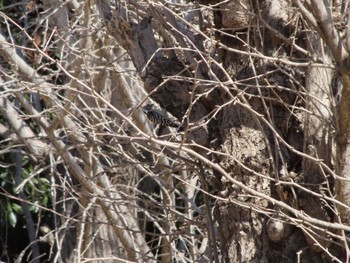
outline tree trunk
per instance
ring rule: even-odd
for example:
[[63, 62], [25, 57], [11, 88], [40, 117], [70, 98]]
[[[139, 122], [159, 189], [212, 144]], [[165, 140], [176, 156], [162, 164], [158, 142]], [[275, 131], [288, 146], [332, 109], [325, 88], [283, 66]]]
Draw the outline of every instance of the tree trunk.
[[[0, 134], [3, 138], [2, 147], [0, 202], [2, 207], [0, 232], [7, 250], [3, 252], [0, 261], [13, 262], [11, 258], [46, 261], [60, 261], [196, 262], [348, 262], [350, 253], [348, 246], [350, 194], [349, 184], [350, 136], [350, 79], [348, 14], [349, 1], [332, 2], [312, 0], [230, 1], [119, 1], [99, 0], [83, 3], [47, 0], [3, 7], [9, 12], [2, 14], [6, 30], [0, 36], [1, 73], [0, 116]], [[47, 224], [51, 238], [49, 251], [43, 245], [45, 237], [33, 235], [18, 248], [10, 244], [19, 229], [43, 229]], [[28, 203], [34, 223], [24, 220], [19, 202]], [[8, 155], [21, 148], [21, 157], [15, 165]], [[145, 107], [152, 103], [152, 116]], [[20, 167], [14, 180], [15, 167]], [[170, 123], [179, 123], [178, 127], [171, 127]]]

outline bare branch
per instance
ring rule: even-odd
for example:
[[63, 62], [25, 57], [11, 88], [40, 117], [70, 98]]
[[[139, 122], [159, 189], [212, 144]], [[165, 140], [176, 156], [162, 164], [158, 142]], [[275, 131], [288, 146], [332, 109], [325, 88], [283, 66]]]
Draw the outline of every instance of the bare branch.
[[37, 135], [33, 132], [19, 115], [10, 102], [6, 97], [0, 96], [0, 111], [2, 115], [7, 121], [10, 125], [13, 130], [22, 141], [27, 147], [32, 154], [36, 157], [42, 157], [46, 155], [49, 147], [46, 143], [37, 138]]

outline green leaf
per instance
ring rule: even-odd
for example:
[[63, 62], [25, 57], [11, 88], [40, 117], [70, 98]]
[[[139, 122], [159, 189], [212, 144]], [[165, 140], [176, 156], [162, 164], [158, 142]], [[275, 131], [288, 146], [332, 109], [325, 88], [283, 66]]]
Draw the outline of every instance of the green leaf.
[[39, 207], [37, 206], [38, 202], [39, 201], [35, 201], [30, 207], [30, 211], [36, 213], [39, 211]]
[[44, 184], [46, 185], [50, 185], [50, 181], [46, 178], [45, 177], [41, 177], [40, 179], [39, 177], [39, 181]]
[[10, 202], [7, 202], [7, 210], [8, 214], [10, 212], [12, 212], [12, 207]]
[[48, 196], [45, 195], [42, 199], [42, 205], [46, 207], [48, 203]]
[[17, 215], [12, 211], [8, 213], [8, 218], [10, 225], [14, 228], [16, 226], [17, 222]]
[[42, 177], [38, 179], [39, 181], [38, 187], [39, 189], [40, 190], [45, 192], [49, 190], [50, 188], [50, 184], [49, 180], [43, 177]]
[[19, 205], [15, 203], [12, 203], [12, 207], [13, 211], [14, 211], [18, 214], [21, 214], [22, 212], [22, 207]]
[[35, 187], [33, 182], [34, 181], [31, 180], [27, 181], [26, 187], [30, 189], [31, 190]]
[[37, 179], [33, 177], [30, 181], [35, 185], [38, 184], [38, 179]]
[[3, 187], [4, 188], [7, 182], [4, 180], [1, 182], [1, 187]]

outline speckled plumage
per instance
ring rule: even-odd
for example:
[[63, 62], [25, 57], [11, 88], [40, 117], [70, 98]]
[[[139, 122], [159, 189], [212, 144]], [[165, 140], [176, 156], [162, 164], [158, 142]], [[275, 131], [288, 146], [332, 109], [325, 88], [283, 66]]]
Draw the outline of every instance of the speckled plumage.
[[168, 126], [178, 128], [180, 124], [176, 122], [171, 119], [164, 113], [159, 110], [153, 108], [153, 104], [147, 104], [147, 105], [143, 107], [143, 112], [145, 113], [149, 120], [155, 124], [163, 126]]

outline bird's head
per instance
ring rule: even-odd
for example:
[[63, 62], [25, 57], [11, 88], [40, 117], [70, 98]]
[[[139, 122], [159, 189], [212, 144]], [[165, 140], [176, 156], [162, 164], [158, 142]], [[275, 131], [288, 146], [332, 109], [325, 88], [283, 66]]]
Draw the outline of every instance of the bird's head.
[[154, 104], [152, 103], [150, 104], [148, 104], [143, 107], [143, 109], [142, 109], [145, 114], [147, 114], [152, 108]]

